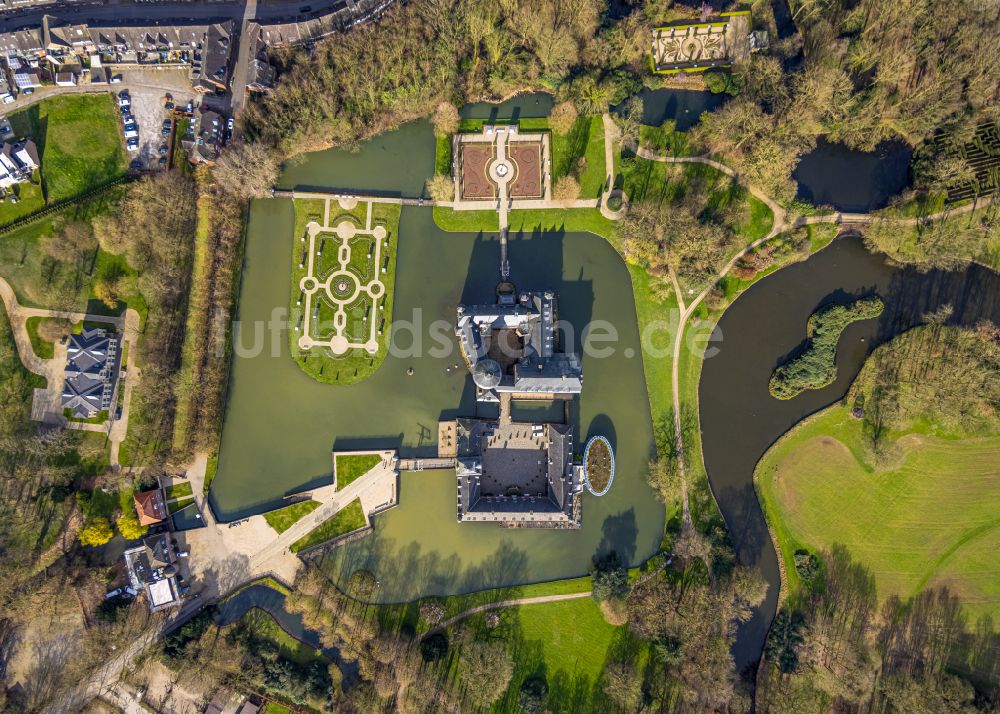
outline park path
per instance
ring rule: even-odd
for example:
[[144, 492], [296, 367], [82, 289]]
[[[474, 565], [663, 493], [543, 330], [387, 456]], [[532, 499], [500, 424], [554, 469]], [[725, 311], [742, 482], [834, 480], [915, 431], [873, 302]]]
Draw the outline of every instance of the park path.
[[422, 639], [444, 630], [454, 624], [472, 615], [482, 612], [507, 607], [559, 602], [589, 597], [593, 594], [589, 590], [582, 592], [521, 598], [505, 600], [479, 605], [468, 609], [439, 623], [427, 631], [421, 638]]
[[126, 437], [133, 385], [141, 378], [141, 371], [133, 366], [128, 372], [130, 380], [120, 379], [117, 389], [124, 389], [122, 417], [109, 423], [97, 424], [68, 421], [62, 415], [60, 397], [66, 360], [66, 346], [56, 343], [53, 358], [43, 359], [35, 353], [27, 328], [27, 320], [33, 317], [64, 319], [74, 324], [84, 321], [109, 324], [123, 334], [123, 344], [128, 346], [129, 354], [134, 362], [140, 325], [139, 314], [130, 307], [122, 315], [115, 317], [88, 314], [84, 312], [27, 307], [20, 304], [13, 289], [5, 279], [0, 278], [0, 294], [6, 310], [20, 359], [26, 369], [46, 379], [46, 389], [35, 389], [32, 407], [32, 419], [49, 423], [58, 423], [70, 429], [107, 434], [109, 442], [109, 459], [112, 466], [118, 466], [120, 445]]
[[[691, 525], [680, 406], [679, 363], [686, 323], [719, 280], [725, 277], [745, 255], [783, 232], [804, 226], [820, 224], [849, 225], [862, 225], [884, 220], [906, 226], [925, 225], [942, 218], [965, 214], [993, 202], [991, 198], [919, 217], [893, 217], [864, 213], [836, 212], [815, 216], [791, 216], [785, 208], [738, 172], [725, 164], [707, 156], [677, 157], [660, 155], [631, 141], [627, 147], [641, 158], [662, 163], [673, 164], [699, 163], [710, 166], [734, 179], [748, 192], [767, 206], [772, 212], [772, 227], [765, 236], [747, 245], [730, 258], [701, 291], [689, 302], [685, 302], [680, 284], [672, 268], [669, 274], [678, 304], [679, 317], [673, 346], [671, 380], [675, 448], [679, 456], [678, 466], [679, 470], [684, 525]], [[605, 115], [606, 147], [613, 125], [609, 116]]]

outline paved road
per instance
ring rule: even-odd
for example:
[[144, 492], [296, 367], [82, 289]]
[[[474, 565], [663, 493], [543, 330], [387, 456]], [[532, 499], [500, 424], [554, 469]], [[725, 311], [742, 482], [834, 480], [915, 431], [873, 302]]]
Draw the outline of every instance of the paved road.
[[[173, 20], [202, 21], [243, 20], [246, 3], [238, 0], [213, 1], [191, 0], [174, 0], [150, 2], [137, 2], [133, 0], [95, 0], [91, 2], [62, 3], [16, 8], [0, 12], [0, 33], [40, 25], [44, 14], [54, 15], [67, 22], [82, 23], [97, 21], [111, 21], [134, 25], [168, 23]], [[329, 14], [341, 0], [263, 0], [255, 10], [253, 19], [271, 21], [283, 20], [294, 21]], [[299, 12], [303, 6], [312, 6], [310, 12], [304, 15]]]

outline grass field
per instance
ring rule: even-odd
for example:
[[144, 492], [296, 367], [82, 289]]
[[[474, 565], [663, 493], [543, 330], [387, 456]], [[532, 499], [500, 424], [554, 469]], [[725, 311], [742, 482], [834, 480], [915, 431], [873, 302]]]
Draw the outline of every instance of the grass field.
[[165, 491], [167, 500], [182, 498], [193, 494], [193, 489], [189, 481], [184, 481], [166, 487]]
[[290, 547], [291, 552], [297, 552], [303, 549], [326, 541], [366, 526], [366, 519], [359, 499], [355, 499], [347, 506], [302, 538], [294, 542]]
[[0, 202], [0, 225], [10, 223], [24, 216], [39, 210], [45, 206], [45, 199], [40, 177], [36, 170], [32, 182], [26, 182], [15, 185], [11, 190], [16, 194], [19, 200], [17, 204], [7, 201]]
[[264, 517], [267, 523], [279, 534], [284, 532], [296, 522], [313, 511], [321, 505], [318, 501], [310, 500], [306, 500], [281, 508], [265, 513]]
[[342, 490], [355, 480], [369, 471], [380, 462], [381, 457], [375, 454], [362, 455], [356, 454], [340, 454], [336, 457], [335, 465], [337, 484], [337, 490]]
[[16, 135], [33, 137], [41, 159], [45, 198], [50, 203], [72, 197], [125, 172], [127, 163], [118, 126], [118, 115], [112, 93], [68, 95], [49, 98], [15, 113], [9, 117]]
[[803, 587], [794, 570], [792, 555], [797, 547], [817, 551], [839, 543], [874, 573], [880, 599], [894, 593], [905, 599], [928, 587], [946, 586], [960, 597], [972, 619], [984, 614], [1000, 617], [1000, 570], [996, 558], [1000, 543], [1000, 436], [949, 440], [918, 432], [897, 437], [903, 453], [901, 462], [879, 472], [864, 461], [860, 421], [851, 418], [849, 408], [837, 405], [817, 415], [790, 431], [763, 458], [757, 468], [758, 492], [779, 541], [788, 574], [789, 595], [794, 599]]
[[517, 610], [523, 641], [529, 645], [535, 643], [539, 646], [547, 675], [550, 679], [559, 672], [563, 672], [571, 679], [585, 678], [592, 684], [596, 682], [604, 668], [608, 654], [618, 630], [626, 628], [612, 626], [606, 622], [597, 603], [590, 597], [535, 605], [520, 606]]
[[[27, 306], [77, 310], [99, 314], [119, 313], [120, 309], [110, 310], [94, 297], [92, 288], [95, 280], [103, 276], [117, 276], [132, 277], [136, 275], [123, 257], [98, 250], [94, 259], [83, 265], [59, 263], [46, 256], [39, 245], [42, 238], [56, 233], [58, 221], [88, 221], [97, 215], [115, 210], [115, 204], [125, 193], [124, 187], [116, 187], [92, 200], [73, 205], [5, 234], [0, 242], [0, 275], [10, 283], [20, 303]], [[137, 291], [123, 297], [129, 307], [134, 307], [144, 322], [148, 311], [145, 301]]]

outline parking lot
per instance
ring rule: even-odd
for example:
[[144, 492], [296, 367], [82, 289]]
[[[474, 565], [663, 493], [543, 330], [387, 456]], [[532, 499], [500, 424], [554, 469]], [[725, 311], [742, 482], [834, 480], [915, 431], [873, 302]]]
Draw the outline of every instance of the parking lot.
[[[144, 169], [154, 169], [160, 167], [161, 147], [169, 147], [172, 137], [162, 135], [163, 123], [171, 114], [165, 108], [165, 92], [161, 90], [138, 86], [121, 85], [128, 90], [131, 98], [131, 112], [135, 122], [138, 126], [138, 150], [129, 152], [129, 161], [140, 160]], [[177, 107], [184, 107], [190, 99], [197, 104], [198, 96], [190, 91], [184, 92], [172, 91], [172, 100]]]

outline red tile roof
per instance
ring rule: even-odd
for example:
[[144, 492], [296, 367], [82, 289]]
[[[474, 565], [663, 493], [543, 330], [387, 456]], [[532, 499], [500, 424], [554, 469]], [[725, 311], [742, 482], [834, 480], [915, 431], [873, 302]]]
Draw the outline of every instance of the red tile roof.
[[160, 489], [155, 489], [133, 495], [139, 522], [142, 525], [151, 525], [162, 521], [167, 516], [167, 509]]

